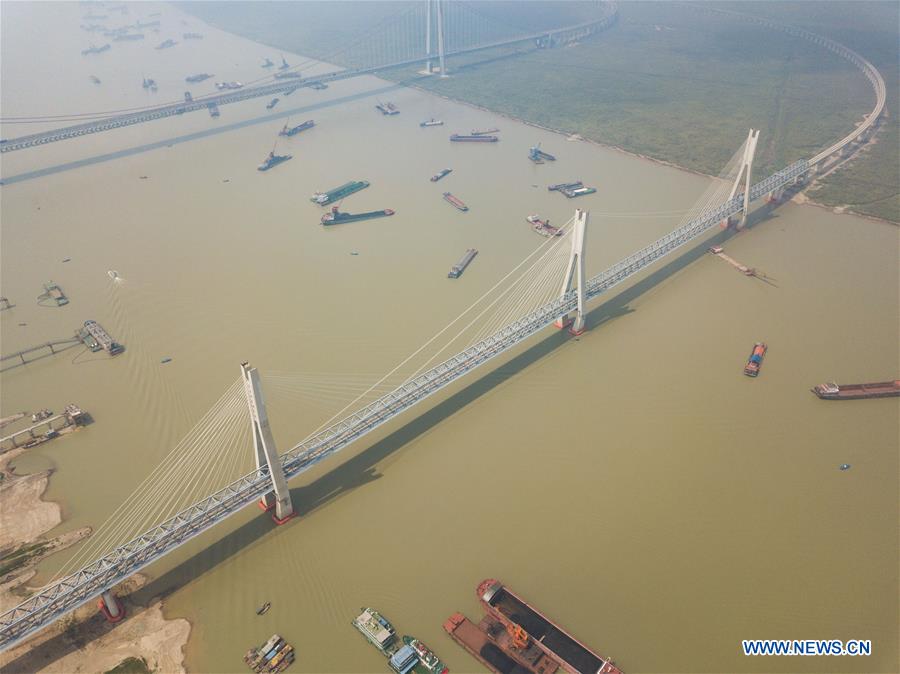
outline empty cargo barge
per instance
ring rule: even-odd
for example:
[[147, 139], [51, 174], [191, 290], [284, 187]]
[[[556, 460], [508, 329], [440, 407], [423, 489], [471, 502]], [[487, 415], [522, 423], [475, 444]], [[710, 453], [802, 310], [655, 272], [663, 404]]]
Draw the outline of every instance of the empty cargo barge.
[[451, 267], [448, 273], [448, 278], [459, 278], [464, 271], [478, 253], [477, 249], [468, 249], [462, 258], [455, 264]]
[[453, 134], [449, 137], [451, 142], [496, 142], [500, 139], [496, 136], [490, 135], [467, 135]]
[[392, 209], [384, 209], [375, 211], [353, 214], [339, 211], [337, 206], [333, 206], [331, 211], [321, 217], [322, 224], [327, 226], [344, 223], [362, 220], [391, 216], [395, 213]]
[[857, 384], [837, 384], [833, 382], [817, 385], [810, 390], [820, 398], [828, 400], [843, 400], [877, 398], [900, 396], [900, 379], [890, 381]]
[[465, 212], [469, 210], [467, 205], [458, 198], [453, 195], [449, 192], [445, 192], [443, 195], [444, 200], [452, 205], [459, 210]]
[[601, 657], [577, 640], [495, 579], [489, 579], [482, 582], [477, 589], [477, 595], [486, 611], [507, 626], [520, 626], [540, 649], [559, 662], [563, 669], [571, 674], [622, 674], [611, 659]]

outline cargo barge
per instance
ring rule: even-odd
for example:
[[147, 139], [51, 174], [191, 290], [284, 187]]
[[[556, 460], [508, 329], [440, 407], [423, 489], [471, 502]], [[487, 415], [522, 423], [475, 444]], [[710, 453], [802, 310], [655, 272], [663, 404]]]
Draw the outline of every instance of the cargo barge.
[[343, 198], [363, 189], [367, 188], [371, 184], [367, 181], [350, 181], [340, 186], [325, 192], [317, 192], [309, 199], [314, 203], [321, 205], [326, 205]]
[[572, 674], [622, 674], [611, 659], [602, 657], [577, 640], [495, 579], [488, 579], [478, 585], [477, 596], [487, 612], [509, 628], [524, 630], [523, 636], [560, 664], [563, 670]]
[[257, 167], [257, 171], [266, 171], [282, 163], [291, 159], [293, 155], [275, 155], [274, 150], [272, 150], [262, 164]]
[[265, 106], [269, 110], [273, 109], [278, 103], [280, 99], [276, 97], [275, 97]]
[[96, 321], [91, 320], [87, 320], [78, 334], [79, 337], [91, 351], [95, 351], [105, 350], [112, 356], [120, 354], [124, 351], [124, 346], [115, 341]]
[[496, 136], [490, 135], [469, 135], [453, 134], [449, 137], [451, 142], [496, 142], [500, 139]]
[[459, 210], [465, 212], [469, 210], [467, 205], [458, 198], [453, 195], [449, 192], [445, 192], [443, 195], [444, 200], [452, 205]]
[[508, 634], [504, 624], [487, 614], [478, 625], [469, 620], [462, 613], [455, 613], [442, 624], [449, 636], [492, 672], [496, 674], [555, 674], [559, 668], [558, 663], [532, 644], [518, 651], [512, 647], [511, 640], [507, 638], [500, 641], [494, 638]]
[[566, 189], [570, 190], [582, 188], [585, 185], [580, 181], [575, 181], [573, 182], [556, 184], [547, 186], [548, 191], [561, 191]]
[[571, 189], [560, 189], [559, 191], [563, 194], [568, 198], [573, 198], [581, 196], [585, 196], [597, 192], [596, 188], [582, 186], [577, 188]]
[[394, 115], [399, 114], [399, 110], [394, 104], [389, 102], [384, 103], [378, 102], [375, 107], [384, 115]]
[[436, 182], [438, 181], [453, 171], [451, 168], [444, 168], [430, 178], [430, 182]]
[[550, 225], [550, 220], [542, 220], [537, 214], [526, 216], [526, 221], [532, 224], [532, 229], [544, 237], [561, 236], [563, 233], [561, 229]]
[[295, 135], [307, 129], [312, 128], [316, 123], [312, 120], [308, 120], [293, 127], [288, 127], [287, 122], [279, 133], [279, 136], [290, 137]]
[[472, 130], [471, 133], [472, 136], [481, 136], [498, 133], [501, 130], [497, 128], [490, 128], [492, 129], [480, 130]]
[[277, 634], [273, 634], [268, 640], [259, 647], [249, 649], [243, 659], [249, 668], [258, 674], [265, 672], [270, 673], [282, 672], [295, 660], [295, 653], [293, 647]]
[[441, 126], [445, 123], [443, 121], [432, 118], [426, 121], [420, 122], [419, 126], [423, 128]]
[[448, 273], [448, 278], [459, 278], [477, 254], [479, 252], [475, 249], [468, 249], [461, 259], [451, 267]]
[[354, 214], [339, 211], [338, 206], [334, 206], [330, 212], [325, 214], [321, 217], [321, 223], [326, 226], [362, 220], [391, 216], [396, 212], [391, 209], [386, 209], [362, 213]]
[[767, 344], [759, 342], [755, 344], [744, 369], [744, 375], [752, 377], [757, 377], [764, 357], [767, 351]]
[[833, 382], [816, 385], [810, 390], [820, 398], [827, 400], [847, 400], [892, 397], [900, 396], [900, 380], [855, 384], [837, 384]]

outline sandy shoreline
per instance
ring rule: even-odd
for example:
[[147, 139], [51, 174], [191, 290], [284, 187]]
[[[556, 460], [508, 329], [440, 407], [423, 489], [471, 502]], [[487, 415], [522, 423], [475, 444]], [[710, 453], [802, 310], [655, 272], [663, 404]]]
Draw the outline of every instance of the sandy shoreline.
[[[191, 631], [191, 624], [185, 619], [167, 619], [163, 613], [161, 600], [155, 599], [146, 607], [132, 603], [124, 596], [127, 618], [117, 625], [109, 625], [99, 612], [94, 601], [89, 602], [19, 646], [0, 655], [0, 666], [3, 672], [43, 672], [65, 674], [77, 672], [102, 672], [112, 669], [128, 657], [143, 658], [153, 672], [184, 673], [184, 649]], [[19, 448], [0, 455], [0, 563], [15, 566], [0, 578], [0, 610], [5, 611], [17, 606], [29, 593], [25, 585], [37, 575], [36, 565], [46, 557], [78, 543], [92, 533], [91, 527], [83, 527], [49, 539], [44, 535], [62, 523], [62, 510], [59, 504], [42, 498], [48, 486], [52, 470], [18, 476], [8, 464], [28, 449]], [[144, 576], [136, 576], [118, 587], [120, 595], [126, 595], [146, 583]], [[23, 562], [15, 567], [18, 553]]]

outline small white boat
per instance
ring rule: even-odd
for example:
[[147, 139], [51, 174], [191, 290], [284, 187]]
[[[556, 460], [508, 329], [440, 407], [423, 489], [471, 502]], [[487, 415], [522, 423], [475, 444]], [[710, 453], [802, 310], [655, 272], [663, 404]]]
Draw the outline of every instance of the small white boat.
[[443, 121], [432, 118], [431, 120], [420, 122], [420, 127], [426, 127], [441, 126], [445, 123]]
[[114, 270], [110, 270], [107, 272], [109, 277], [114, 280], [118, 280], [121, 278], [118, 272]]

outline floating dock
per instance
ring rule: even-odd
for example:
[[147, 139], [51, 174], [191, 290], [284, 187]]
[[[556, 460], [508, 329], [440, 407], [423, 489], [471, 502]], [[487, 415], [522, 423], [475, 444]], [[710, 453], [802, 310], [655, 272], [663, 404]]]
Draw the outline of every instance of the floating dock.
[[84, 322], [84, 327], [79, 331], [78, 335], [82, 342], [93, 352], [104, 350], [112, 356], [117, 355], [124, 351], [124, 346], [115, 341], [97, 321], [89, 320]]
[[59, 285], [51, 281], [44, 284], [44, 292], [38, 298], [39, 302], [48, 299], [54, 301], [57, 306], [63, 306], [69, 303], [69, 300]]
[[[65, 407], [64, 413], [46, 416], [30, 426], [0, 439], [0, 453], [6, 452], [16, 448], [30, 448], [48, 441], [87, 423], [90, 418], [78, 405], [70, 404]], [[37, 418], [36, 414], [33, 418]]]
[[845, 400], [895, 397], [900, 396], [900, 380], [855, 384], [837, 384], [833, 382], [817, 385], [810, 390], [820, 398], [827, 400]]
[[468, 249], [461, 259], [451, 267], [448, 273], [448, 278], [459, 278], [477, 254], [479, 252], [475, 249]]

